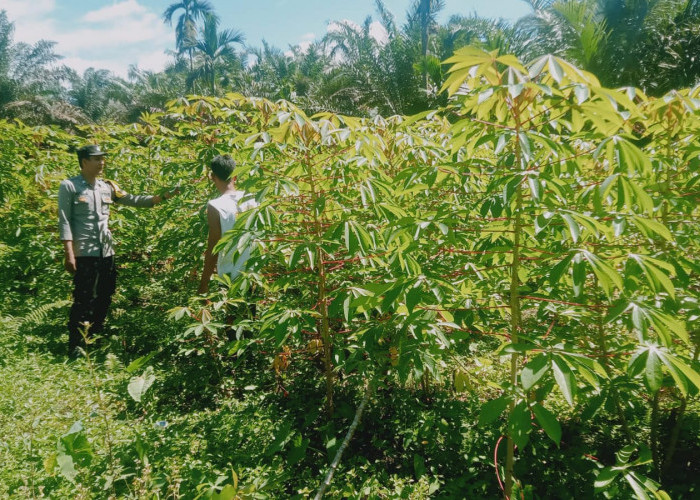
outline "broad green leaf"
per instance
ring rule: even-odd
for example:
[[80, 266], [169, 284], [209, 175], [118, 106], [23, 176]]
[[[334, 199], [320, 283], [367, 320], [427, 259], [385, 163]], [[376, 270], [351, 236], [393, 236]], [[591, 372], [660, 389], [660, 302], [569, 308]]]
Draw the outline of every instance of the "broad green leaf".
[[296, 434], [292, 440], [290, 444], [290, 448], [287, 454], [287, 460], [286, 458], [287, 465], [291, 466], [298, 463], [305, 457], [308, 446], [310, 442], [309, 438], [303, 438], [301, 434]]
[[630, 471], [626, 471], [624, 475], [625, 479], [630, 485], [636, 496], [637, 500], [651, 500], [647, 492], [648, 491], [644, 486], [641, 481], [634, 472]]
[[408, 309], [409, 313], [413, 313], [415, 307], [420, 303], [423, 296], [423, 292], [419, 286], [417, 286], [408, 291], [406, 295], [406, 305]]
[[[662, 262], [657, 259], [653, 259], [643, 255], [631, 254], [630, 256], [637, 262], [642, 269], [652, 290], [658, 293], [663, 289], [668, 293], [671, 298], [675, 300], [675, 289], [669, 277], [657, 266]], [[672, 271], [673, 270], [672, 266], [670, 266]], [[669, 267], [663, 266], [667, 269]]]
[[413, 461], [414, 468], [414, 472], [416, 479], [420, 479], [426, 472], [425, 460], [422, 456], [418, 454], [414, 454]]
[[140, 370], [144, 366], [156, 355], [161, 351], [152, 351], [152, 352], [144, 356], [138, 358], [131, 362], [126, 368], [127, 373], [134, 373]]
[[478, 419], [478, 425], [481, 427], [485, 426], [493, 422], [501, 415], [508, 405], [509, 401], [504, 395], [498, 398], [487, 402], [481, 408]]
[[612, 295], [612, 287], [614, 286], [619, 289], [623, 289], [623, 283], [622, 278], [616, 270], [600, 258], [588, 251], [582, 250], [581, 253], [586, 259], [591, 266], [602, 288], [609, 297]]
[[550, 285], [554, 286], [558, 283], [561, 277], [568, 268], [569, 265], [574, 257], [574, 254], [570, 254], [553, 266], [551, 268], [549, 274], [549, 281]]
[[519, 449], [523, 449], [527, 444], [529, 440], [529, 435], [532, 429], [531, 417], [526, 403], [521, 401], [513, 410], [509, 418], [508, 425], [508, 434], [513, 440], [515, 444]]
[[574, 405], [574, 397], [576, 389], [576, 381], [573, 373], [567, 363], [561, 358], [557, 356], [552, 356], [552, 366], [554, 377], [561, 391], [568, 403], [572, 406]]
[[686, 364], [679, 358], [675, 356], [671, 355], [666, 355], [666, 359], [676, 367], [689, 381], [694, 384], [699, 391], [700, 389], [700, 374], [691, 367]]
[[632, 221], [644, 235], [651, 238], [655, 235], [661, 236], [663, 238], [668, 241], [672, 241], [673, 238], [669, 230], [664, 225], [657, 221], [636, 216], [632, 216]]
[[70, 455], [59, 454], [56, 459], [61, 475], [71, 482], [75, 483], [75, 478], [78, 473], [75, 467], [73, 459]]
[[619, 475], [622, 471], [622, 468], [612, 467], [605, 467], [599, 471], [593, 486], [598, 490], [606, 489]]
[[654, 309], [647, 309], [645, 312], [647, 318], [656, 331], [661, 335], [665, 345], [668, 346], [671, 344], [671, 337], [674, 336], [687, 343], [689, 342], [689, 336], [685, 326], [684, 322], [672, 316]]
[[131, 397], [137, 402], [141, 402], [142, 398], [154, 382], [156, 377], [153, 372], [153, 369], [150, 365], [141, 376], [132, 377], [128, 385], [128, 391]]
[[543, 406], [537, 404], [533, 406], [533, 411], [538, 422], [542, 427], [548, 436], [559, 446], [562, 434], [561, 425], [553, 414]]
[[662, 363], [656, 353], [656, 349], [649, 349], [647, 359], [646, 357], [645, 378], [651, 391], [655, 392], [659, 390], [663, 381], [663, 376]]
[[527, 364], [522, 370], [520, 375], [522, 386], [526, 391], [531, 389], [549, 369], [548, 359], [546, 354], [539, 354], [529, 362]]
[[564, 213], [560, 214], [560, 215], [568, 225], [573, 242], [576, 243], [578, 242], [580, 235], [580, 229], [578, 225], [571, 215]]
[[676, 384], [676, 386], [683, 396], [686, 396], [688, 391], [688, 380], [684, 373], [677, 368], [677, 364], [673, 361], [674, 356], [671, 354], [659, 351], [658, 356], [666, 366], [673, 379]]

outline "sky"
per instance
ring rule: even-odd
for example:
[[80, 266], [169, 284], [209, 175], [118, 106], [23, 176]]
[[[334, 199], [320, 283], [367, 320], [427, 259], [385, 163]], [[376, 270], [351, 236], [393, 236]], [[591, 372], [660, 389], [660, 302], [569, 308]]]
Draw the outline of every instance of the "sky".
[[[15, 26], [14, 41], [32, 43], [42, 39], [57, 42], [54, 52], [63, 56], [61, 63], [73, 68], [81, 74], [89, 67], [109, 70], [120, 77], [127, 77], [129, 65], [135, 65], [144, 70], [161, 71], [172, 58], [171, 54], [175, 47], [174, 28], [163, 23], [162, 14], [166, 7], [179, 0], [0, 0], [0, 10], [5, 10], [9, 19]], [[361, 24], [368, 15], [377, 20], [374, 0], [209, 0], [221, 20], [220, 28], [231, 28], [241, 31], [245, 36], [246, 45], [260, 48], [263, 39], [272, 45], [284, 50], [297, 45], [304, 46], [323, 37], [334, 22], [343, 21]], [[469, 15], [473, 13], [486, 17], [501, 18], [512, 21], [531, 12], [524, 0], [445, 0], [445, 8], [439, 15], [440, 22], [445, 22], [453, 14]], [[403, 24], [412, 0], [384, 0], [385, 5], [394, 16], [398, 26]], [[376, 36], [381, 37], [381, 30], [376, 25]]]

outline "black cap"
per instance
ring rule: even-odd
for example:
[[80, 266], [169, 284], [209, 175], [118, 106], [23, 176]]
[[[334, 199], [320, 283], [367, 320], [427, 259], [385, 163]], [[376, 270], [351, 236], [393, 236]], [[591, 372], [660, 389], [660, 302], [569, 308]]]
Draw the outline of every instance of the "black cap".
[[80, 147], [77, 151], [77, 156], [79, 160], [86, 158], [90, 156], [102, 156], [107, 154], [101, 150], [99, 145], [91, 144], [92, 145], [87, 145]]

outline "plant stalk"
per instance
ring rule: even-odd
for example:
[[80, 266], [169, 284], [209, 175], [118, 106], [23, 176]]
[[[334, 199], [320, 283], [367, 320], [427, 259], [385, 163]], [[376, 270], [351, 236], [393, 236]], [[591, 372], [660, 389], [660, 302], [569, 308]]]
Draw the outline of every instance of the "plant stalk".
[[[519, 289], [520, 283], [519, 275], [520, 259], [520, 239], [522, 228], [521, 210], [523, 201], [522, 191], [519, 185], [516, 197], [513, 261], [511, 268], [510, 297], [511, 325], [511, 342], [515, 343], [518, 342], [518, 336], [521, 326], [521, 315]], [[507, 448], [505, 478], [505, 489], [504, 493], [506, 498], [510, 498], [514, 481], [514, 450], [515, 446], [511, 434], [507, 435]], [[510, 363], [510, 382], [513, 387], [517, 384], [518, 364], [518, 353], [512, 353]], [[511, 415], [515, 407], [515, 399], [509, 404], [509, 412]]]
[[365, 389], [365, 393], [361, 402], [356, 412], [353, 420], [349, 428], [343, 441], [337, 451], [323, 482], [313, 500], [320, 500], [323, 496], [326, 490], [330, 485], [336, 470], [339, 464], [343, 454], [353, 436], [360, 421], [361, 417], [372, 391], [373, 384], [368, 383]]
[[315, 183], [313, 176], [313, 166], [311, 161], [307, 154], [306, 161], [306, 165], [309, 177], [308, 181], [310, 186], [312, 201], [312, 212], [314, 223], [316, 240], [316, 249], [318, 272], [318, 293], [317, 297], [320, 316], [320, 334], [323, 344], [323, 350], [326, 385], [326, 409], [328, 414], [332, 415], [334, 410], [333, 399], [333, 386], [334, 382], [332, 360], [332, 340], [330, 332], [327, 296], [326, 271], [324, 256], [322, 248], [323, 234], [323, 226], [316, 208], [317, 204], [318, 196]]

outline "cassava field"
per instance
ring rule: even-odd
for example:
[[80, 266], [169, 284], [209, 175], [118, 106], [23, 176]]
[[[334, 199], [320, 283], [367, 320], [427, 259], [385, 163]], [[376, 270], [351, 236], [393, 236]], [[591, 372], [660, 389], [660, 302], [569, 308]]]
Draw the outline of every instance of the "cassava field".
[[[5, 498], [503, 498], [700, 498], [700, 320], [700, 167], [700, 91], [692, 88], [652, 99], [634, 88], [613, 90], [601, 87], [596, 77], [550, 55], [526, 66], [514, 57], [466, 47], [455, 53], [444, 89], [451, 97], [447, 107], [409, 117], [354, 118], [330, 114], [308, 116], [287, 101], [273, 102], [230, 94], [222, 98], [191, 97], [170, 102], [166, 113], [146, 115], [132, 125], [81, 126], [73, 133], [0, 120], [0, 497]], [[112, 213], [120, 277], [107, 328], [76, 361], [68, 359], [66, 322], [71, 290], [57, 233], [56, 209], [58, 182], [79, 172], [74, 150], [86, 142], [98, 143], [110, 153], [105, 174], [131, 193], [155, 193], [178, 184], [180, 195], [150, 211], [122, 207]], [[214, 194], [206, 173], [209, 159], [224, 152], [237, 159], [237, 185], [256, 194], [260, 206], [244, 215], [219, 245], [254, 250], [247, 274], [233, 282], [221, 282], [207, 298], [195, 295], [206, 238], [205, 203]]]

